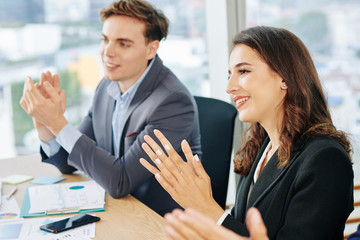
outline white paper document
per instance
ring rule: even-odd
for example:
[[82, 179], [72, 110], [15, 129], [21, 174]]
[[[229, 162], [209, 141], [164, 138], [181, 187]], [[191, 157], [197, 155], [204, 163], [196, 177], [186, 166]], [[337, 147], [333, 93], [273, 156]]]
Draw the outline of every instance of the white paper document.
[[94, 181], [73, 182], [47, 185], [29, 187], [30, 208], [29, 213], [40, 213], [45, 212], [78, 209], [80, 210], [85, 209], [91, 209], [100, 208], [104, 207], [105, 201], [105, 190], [101, 187]]
[[0, 207], [0, 223], [6, 222], [19, 220], [20, 209], [19, 208], [15, 198], [13, 197], [12, 197], [9, 199], [8, 200], [6, 196], [2, 196], [2, 203]]
[[59, 218], [40, 218], [20, 220], [15, 222], [0, 224], [0, 240], [49, 240], [60, 240], [64, 239], [69, 240], [87, 240], [95, 237], [95, 223], [85, 225], [80, 227], [55, 234], [41, 230], [40, 231], [40, 226], [46, 224], [59, 220], [64, 219], [64, 217]]

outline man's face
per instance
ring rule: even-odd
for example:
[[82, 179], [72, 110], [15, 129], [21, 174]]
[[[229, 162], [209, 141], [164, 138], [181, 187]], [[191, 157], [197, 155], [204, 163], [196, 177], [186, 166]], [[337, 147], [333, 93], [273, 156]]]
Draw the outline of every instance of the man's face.
[[118, 81], [121, 91], [124, 92], [135, 83], [145, 70], [147, 66], [148, 60], [152, 59], [155, 56], [158, 45], [158, 41], [154, 41], [147, 43], [144, 36], [145, 28], [145, 23], [134, 18], [123, 16], [113, 15], [104, 21], [102, 32], [103, 37], [100, 48], [100, 52], [103, 64], [105, 78], [112, 81]]

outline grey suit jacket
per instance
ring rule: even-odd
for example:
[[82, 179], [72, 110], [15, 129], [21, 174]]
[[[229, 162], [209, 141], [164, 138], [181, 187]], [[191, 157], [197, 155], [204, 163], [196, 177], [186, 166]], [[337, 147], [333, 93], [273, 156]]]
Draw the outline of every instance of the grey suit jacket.
[[201, 155], [201, 149], [197, 107], [193, 98], [186, 88], [169, 69], [163, 66], [161, 59], [157, 55], [155, 61], [137, 91], [127, 111], [122, 132], [119, 158], [115, 158], [113, 152], [112, 119], [114, 104], [114, 99], [109, 96], [106, 90], [110, 82], [103, 78], [96, 90], [91, 109], [78, 128], [83, 134], [77, 142], [69, 155], [63, 148], [55, 155], [49, 158], [42, 152], [43, 161], [54, 164], [63, 173], [71, 173], [77, 169], [81, 170], [103, 187], [112, 197], [117, 198], [123, 197], [130, 193], [155, 211], [162, 215], [179, 206], [157, 182], [153, 175], [138, 162], [141, 157], [151, 161], [141, 147], [145, 135], [153, 136], [153, 129], [160, 129], [178, 152], [181, 152], [180, 144], [183, 139], [187, 140], [195, 154]]
[[294, 146], [290, 162], [286, 167], [279, 169], [277, 166], [278, 160], [276, 152], [264, 168], [248, 197], [249, 188], [253, 181], [255, 169], [270, 138], [266, 138], [247, 177], [241, 177], [239, 182], [235, 205], [231, 214], [224, 220], [223, 225], [242, 235], [249, 236], [245, 224], [246, 211], [253, 206], [259, 209], [268, 231], [269, 239], [285, 240], [334, 239], [343, 239], [343, 232], [345, 223], [353, 208], [353, 173], [351, 163], [348, 155], [338, 142], [330, 137], [317, 137], [301, 142]]

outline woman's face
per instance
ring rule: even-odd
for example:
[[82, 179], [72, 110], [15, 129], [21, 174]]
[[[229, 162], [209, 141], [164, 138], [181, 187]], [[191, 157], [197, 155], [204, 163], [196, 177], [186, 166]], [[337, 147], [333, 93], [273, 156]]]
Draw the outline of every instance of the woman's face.
[[236, 104], [236, 107], [239, 113], [240, 121], [253, 123], [258, 122], [264, 127], [269, 126], [277, 126], [273, 124], [281, 122], [283, 114], [282, 102], [285, 95], [287, 87], [283, 87], [285, 83], [281, 77], [268, 66], [257, 52], [246, 45], [240, 44], [233, 48], [230, 56], [229, 65], [229, 79], [226, 92], [230, 94]]

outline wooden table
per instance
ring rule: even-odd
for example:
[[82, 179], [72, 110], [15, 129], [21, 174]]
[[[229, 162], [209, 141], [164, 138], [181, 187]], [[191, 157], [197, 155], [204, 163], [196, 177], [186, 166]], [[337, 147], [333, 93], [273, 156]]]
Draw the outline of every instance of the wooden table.
[[[96, 240], [115, 239], [124, 239], [129, 240], [134, 239], [138, 240], [153, 239], [159, 240], [163, 239], [167, 239], [164, 229], [166, 222], [162, 217], [142, 203], [130, 195], [120, 199], [114, 199], [106, 193], [105, 202], [105, 212], [98, 212], [95, 214], [102, 219], [96, 223]], [[0, 176], [5, 177], [14, 174], [20, 174], [33, 176], [34, 178], [42, 176], [61, 176], [67, 179], [62, 182], [83, 181], [90, 179], [81, 174], [75, 174], [67, 175], [61, 174], [55, 166], [46, 163], [42, 163], [39, 154], [24, 156], [8, 159], [0, 159]], [[18, 190], [14, 195], [20, 208], [21, 208], [26, 188], [32, 184], [28, 182], [17, 185]], [[2, 194], [7, 195], [14, 186], [13, 185], [3, 184], [3, 189]]]

